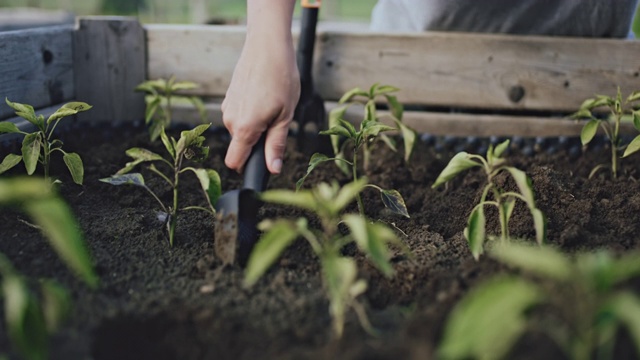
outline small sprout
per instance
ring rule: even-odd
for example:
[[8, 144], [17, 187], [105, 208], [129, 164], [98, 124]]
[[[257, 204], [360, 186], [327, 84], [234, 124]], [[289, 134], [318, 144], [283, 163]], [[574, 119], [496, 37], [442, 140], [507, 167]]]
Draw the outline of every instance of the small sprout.
[[[367, 288], [366, 280], [358, 279], [356, 261], [342, 255], [342, 248], [353, 242], [385, 276], [391, 277], [394, 271], [390, 261], [389, 245], [394, 245], [408, 253], [393, 231], [382, 223], [373, 223], [361, 216], [352, 214], [341, 215], [342, 211], [367, 186], [366, 179], [359, 179], [340, 188], [337, 183], [321, 183], [316, 187], [295, 192], [286, 190], [272, 190], [264, 192], [261, 196], [263, 201], [296, 207], [316, 213], [322, 225], [322, 230], [309, 229], [307, 219], [301, 218], [296, 221], [281, 219], [275, 221], [265, 220], [259, 226], [265, 233], [254, 249], [249, 258], [245, 274], [245, 286], [251, 286], [263, 275], [293, 241], [300, 237], [306, 240], [320, 260], [325, 287], [330, 303], [330, 312], [333, 319], [333, 330], [337, 337], [342, 336], [346, 311], [350, 308], [354, 309], [363, 327], [370, 332], [374, 331], [367, 318], [365, 311], [357, 299]], [[350, 231], [346, 236], [337, 229], [342, 222]]]
[[[443, 338], [438, 351], [438, 359], [499, 359], [504, 358], [525, 332], [534, 325], [556, 343], [569, 359], [591, 359], [597, 352], [598, 358], [613, 358], [615, 336], [619, 327], [626, 327], [637, 350], [640, 351], [640, 298], [634, 293], [620, 287], [629, 280], [640, 275], [640, 267], [637, 253], [629, 254], [617, 259], [605, 251], [582, 253], [570, 257], [550, 247], [534, 247], [513, 243], [506, 243], [492, 249], [489, 255], [501, 262], [543, 280], [543, 286], [533, 280], [512, 275], [500, 275], [487, 281], [471, 291], [455, 308], [447, 321]], [[544, 316], [538, 317], [542, 313], [530, 310], [544, 305]]]
[[23, 161], [28, 175], [32, 175], [35, 171], [38, 164], [43, 165], [44, 177], [48, 180], [52, 153], [59, 150], [63, 155], [63, 160], [69, 171], [75, 184], [82, 185], [84, 176], [84, 169], [82, 161], [79, 155], [75, 153], [68, 153], [62, 149], [63, 142], [58, 139], [52, 138], [55, 129], [62, 118], [73, 115], [91, 109], [91, 105], [81, 102], [71, 102], [64, 105], [45, 120], [43, 115], [36, 115], [33, 107], [26, 104], [15, 103], [5, 99], [6, 103], [15, 110], [16, 114], [36, 126], [36, 130], [30, 133], [22, 131], [14, 124], [9, 122], [0, 122], [0, 134], [7, 133], [16, 133], [24, 135], [21, 151], [21, 155], [9, 154], [0, 162], [0, 175]]
[[[482, 167], [487, 177], [487, 185], [484, 187], [480, 201], [472, 210], [468, 220], [468, 225], [464, 231], [464, 235], [468, 242], [474, 258], [478, 259], [484, 250], [484, 244], [486, 237], [486, 221], [484, 207], [488, 205], [497, 207], [501, 229], [500, 240], [505, 243], [509, 238], [509, 222], [517, 200], [520, 200], [526, 204], [532, 216], [536, 233], [536, 240], [540, 245], [544, 242], [546, 235], [546, 220], [544, 214], [536, 207], [533, 189], [530, 178], [522, 170], [506, 165], [506, 161], [502, 156], [509, 145], [509, 139], [494, 147], [490, 146], [486, 155], [486, 159], [478, 155], [461, 152], [454, 156], [438, 177], [431, 188], [435, 188], [449, 181], [465, 170], [475, 167]], [[498, 186], [494, 178], [503, 171], [509, 173], [518, 187], [518, 192], [506, 191]], [[490, 200], [487, 199], [490, 194], [494, 198]]]
[[190, 90], [198, 88], [198, 84], [187, 81], [176, 81], [173, 75], [169, 80], [161, 79], [146, 81], [140, 84], [136, 88], [137, 91], [141, 91], [146, 93], [145, 100], [146, 104], [145, 123], [149, 125], [149, 129], [151, 140], [154, 141], [160, 136], [161, 128], [168, 128], [172, 120], [172, 104], [189, 102], [198, 110], [201, 119], [204, 124], [206, 117], [206, 111], [202, 100], [196, 96], [181, 95], [177, 93], [186, 90]]
[[[202, 168], [187, 167], [183, 166], [184, 159], [201, 162], [208, 156], [209, 148], [204, 145], [205, 138], [201, 135], [209, 128], [210, 124], [196, 126], [193, 130], [181, 131], [181, 135], [178, 141], [166, 134], [164, 128], [160, 128], [160, 137], [169, 156], [169, 161], [160, 155], [143, 148], [132, 148], [127, 150], [126, 154], [133, 159], [115, 174], [107, 178], [100, 179], [100, 181], [114, 185], [133, 185], [143, 188], [157, 201], [165, 215], [170, 244], [173, 245], [179, 209], [178, 204], [178, 190], [180, 175], [186, 172], [193, 172], [199, 180], [205, 198], [207, 202], [207, 207], [195, 206], [186, 207], [179, 210], [201, 210], [214, 215], [215, 211], [214, 205], [221, 194], [221, 181], [219, 175], [215, 170]], [[153, 163], [147, 168], [164, 180], [173, 189], [173, 201], [172, 206], [166, 206], [155, 193], [146, 184], [142, 174], [130, 172], [141, 163]], [[154, 163], [163, 164], [171, 170], [168, 176], [157, 168]]]
[[[402, 123], [403, 106], [392, 93], [400, 90], [392, 86], [375, 84], [367, 91], [356, 88], [349, 91], [339, 100], [344, 105], [331, 111], [329, 115], [329, 129], [319, 133], [331, 136], [331, 141], [335, 157], [328, 157], [322, 154], [314, 154], [310, 160], [306, 174], [296, 183], [297, 190], [301, 188], [306, 178], [320, 163], [332, 161], [347, 175], [354, 181], [359, 179], [358, 168], [359, 153], [362, 149], [363, 167], [366, 173], [369, 167], [372, 145], [376, 139], [381, 139], [391, 150], [396, 151], [395, 142], [383, 132], [399, 129], [404, 139], [405, 153], [405, 161], [408, 161], [412, 153], [417, 135], [415, 131]], [[367, 186], [379, 190], [384, 205], [394, 213], [408, 218], [409, 214], [402, 196], [397, 190], [388, 190], [371, 184]], [[358, 130], [350, 123], [343, 118], [347, 110], [352, 104], [363, 103], [365, 107], [364, 118]], [[389, 118], [394, 122], [397, 127], [388, 126], [379, 121], [382, 117], [377, 114], [375, 99], [381, 96], [386, 99], [390, 110]], [[357, 194], [356, 199], [360, 214], [365, 215], [364, 208], [361, 197]], [[346, 159], [346, 148], [349, 144], [353, 147], [353, 153], [351, 161]], [[340, 137], [348, 139], [340, 146]]]
[[[618, 172], [619, 155], [624, 149], [624, 153], [620, 158], [624, 158], [637, 152], [640, 148], [640, 135], [636, 136], [628, 145], [622, 144], [620, 133], [620, 125], [624, 117], [629, 117], [637, 131], [640, 131], [640, 111], [637, 107], [637, 103], [640, 99], [640, 92], [636, 91], [631, 93], [624, 101], [619, 87], [615, 98], [603, 95], [598, 95], [594, 98], [585, 100], [578, 111], [571, 115], [571, 118], [588, 120], [583, 126], [580, 137], [584, 147], [591, 142], [595, 136], [599, 128], [601, 128], [610, 142], [611, 146], [611, 162], [610, 167], [613, 178], [617, 178]], [[594, 116], [593, 111], [600, 108], [605, 108], [609, 110], [610, 114], [609, 118], [605, 120]], [[591, 178], [598, 170], [608, 167], [604, 164], [599, 164], [593, 168], [588, 178]]]

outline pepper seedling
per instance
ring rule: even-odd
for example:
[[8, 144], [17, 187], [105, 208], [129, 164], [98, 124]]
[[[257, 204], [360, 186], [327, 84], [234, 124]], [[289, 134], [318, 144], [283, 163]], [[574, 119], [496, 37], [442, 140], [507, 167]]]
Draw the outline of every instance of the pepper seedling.
[[12, 102], [5, 98], [6, 103], [15, 110], [15, 114], [36, 126], [36, 130], [30, 133], [21, 130], [14, 124], [8, 121], [0, 122], [0, 134], [7, 133], [16, 133], [24, 135], [21, 151], [21, 155], [13, 154], [8, 154], [0, 164], [0, 175], [23, 161], [28, 175], [33, 175], [39, 162], [42, 166], [44, 171], [44, 178], [48, 180], [50, 168], [51, 154], [57, 151], [63, 153], [63, 159], [75, 183], [80, 185], [83, 183], [84, 169], [81, 157], [75, 153], [68, 153], [62, 149], [63, 141], [53, 138], [53, 133], [59, 122], [64, 118], [92, 108], [93, 107], [83, 102], [72, 102], [65, 104], [48, 117], [46, 121], [43, 115], [36, 115], [34, 109], [31, 105]]
[[[578, 111], [570, 116], [575, 119], [588, 119], [582, 129], [580, 137], [583, 145], [589, 144], [596, 135], [598, 128], [601, 128], [604, 132], [611, 145], [611, 162], [610, 167], [613, 178], [617, 178], [618, 172], [619, 153], [624, 151], [622, 158], [626, 157], [640, 150], [640, 135], [637, 136], [627, 145], [622, 144], [620, 136], [620, 125], [624, 116], [631, 116], [633, 120], [633, 124], [636, 130], [640, 131], [640, 109], [636, 109], [636, 104], [640, 99], [640, 91], [632, 92], [624, 101], [619, 86], [615, 98], [603, 95], [597, 95], [596, 97], [585, 100]], [[603, 119], [597, 118], [593, 115], [593, 111], [599, 108], [608, 108], [611, 116], [607, 119]], [[593, 168], [589, 175], [589, 179], [600, 170], [608, 166], [604, 164], [599, 164]]]
[[[335, 181], [330, 185], [322, 182], [314, 188], [297, 191], [281, 190], [272, 190], [262, 193], [261, 199], [268, 202], [291, 206], [310, 211], [317, 215], [322, 225], [322, 230], [310, 229], [306, 218], [300, 218], [295, 221], [286, 219], [266, 220], [259, 224], [259, 228], [265, 232], [250, 255], [245, 272], [245, 286], [252, 286], [280, 256], [285, 249], [299, 237], [304, 238], [310, 245], [313, 251], [320, 260], [325, 287], [329, 300], [334, 332], [339, 338], [342, 334], [346, 309], [353, 308], [363, 327], [369, 331], [373, 331], [362, 305], [357, 301], [357, 297], [366, 291], [367, 285], [365, 279], [358, 279], [356, 263], [353, 259], [342, 255], [342, 250], [346, 245], [355, 242], [359, 249], [368, 256], [376, 267], [387, 277], [391, 277], [394, 272], [390, 260], [389, 245], [397, 246], [408, 253], [393, 231], [383, 223], [372, 223], [363, 217], [355, 214], [340, 215], [344, 209], [366, 186], [366, 178], [361, 178], [340, 188]], [[346, 224], [350, 232], [345, 235], [338, 230], [338, 224]]]
[[[399, 130], [404, 138], [405, 156], [405, 161], [408, 161], [415, 145], [416, 132], [402, 123], [403, 106], [392, 93], [400, 90], [392, 86], [375, 84], [367, 92], [358, 88], [350, 90], [340, 99], [339, 103], [344, 105], [331, 111], [329, 117], [329, 130], [319, 132], [324, 135], [330, 135], [334, 154], [333, 158], [317, 152], [311, 157], [306, 174], [296, 183], [296, 188], [300, 189], [308, 175], [320, 164], [332, 160], [347, 175], [354, 181], [358, 180], [358, 158], [362, 150], [363, 168], [366, 172], [369, 168], [371, 148], [372, 144], [379, 138], [393, 151], [397, 151], [396, 146], [392, 138], [383, 133], [387, 131]], [[408, 218], [409, 214], [402, 196], [397, 190], [387, 190], [373, 184], [366, 185], [380, 192], [384, 205], [393, 212]], [[348, 108], [355, 104], [364, 104], [364, 118], [358, 130], [350, 123], [343, 118]], [[384, 117], [378, 115], [375, 102], [378, 97], [385, 97], [391, 111], [387, 116], [396, 124], [397, 128], [383, 124], [380, 120]], [[356, 199], [360, 215], [365, 216], [364, 208], [360, 194], [356, 194]], [[346, 149], [348, 145], [352, 146], [352, 154], [351, 161], [346, 159]], [[345, 142], [340, 145], [340, 137], [346, 138]]]
[[612, 360], [615, 338], [619, 327], [626, 327], [636, 350], [640, 352], [640, 298], [632, 291], [621, 287], [629, 280], [640, 275], [640, 264], [637, 252], [616, 259], [608, 252], [603, 250], [578, 254], [572, 257], [550, 247], [534, 247], [521, 244], [511, 243], [498, 246], [491, 250], [490, 255], [499, 261], [533, 276], [524, 278], [513, 275], [500, 275], [476, 287], [455, 307], [446, 324], [443, 339], [439, 347], [438, 359], [504, 359], [511, 349], [527, 330], [532, 330], [546, 335], [558, 345], [568, 359], [584, 360], [596, 358]]
[[199, 88], [197, 83], [186, 81], [176, 81], [174, 76], [170, 76], [169, 80], [163, 79], [159, 79], [146, 81], [140, 84], [136, 88], [137, 91], [141, 91], [146, 93], [145, 99], [146, 105], [145, 118], [145, 122], [149, 127], [150, 137], [152, 141], [157, 140], [160, 135], [161, 128], [168, 128], [172, 120], [172, 105], [178, 102], [190, 102], [198, 111], [202, 122], [205, 122], [206, 116], [206, 111], [202, 101], [198, 96], [181, 95], [177, 92]]
[[[58, 329], [62, 321], [71, 308], [71, 300], [69, 294], [63, 287], [53, 280], [40, 280], [37, 295], [32, 291], [29, 280], [17, 271], [6, 256], [0, 253], [0, 296], [3, 300], [5, 328], [12, 345], [26, 360], [47, 359], [49, 336]], [[42, 231], [49, 243], [63, 261], [80, 279], [94, 289], [98, 284], [98, 278], [94, 271], [90, 256], [81, 234], [78, 230], [78, 225], [69, 207], [54, 191], [51, 183], [42, 179], [20, 177], [11, 179], [0, 179], [0, 207], [10, 207], [26, 213]]]
[[[221, 194], [221, 181], [219, 175], [215, 170], [203, 168], [184, 167], [184, 161], [189, 160], [201, 162], [208, 156], [209, 148], [203, 145], [205, 140], [203, 133], [209, 128], [210, 124], [204, 124], [187, 131], [182, 131], [179, 140], [169, 136], [165, 133], [164, 128], [160, 128], [160, 137], [169, 155], [170, 161], [160, 155], [143, 148], [132, 148], [127, 150], [126, 154], [133, 159], [111, 177], [100, 179], [100, 181], [114, 185], [123, 185], [127, 184], [142, 187], [157, 201], [163, 211], [162, 215], [165, 219], [169, 236], [169, 244], [173, 245], [179, 209], [178, 198], [178, 192], [180, 175], [186, 172], [193, 172], [200, 182], [208, 207], [194, 206], [189, 206], [179, 210], [201, 210], [215, 215], [214, 205]], [[171, 206], [166, 206], [160, 199], [145, 183], [142, 173], [130, 173], [138, 164], [152, 162], [148, 169], [164, 180], [173, 191], [173, 201]], [[170, 169], [170, 174], [166, 175], [155, 166], [153, 162], [163, 164]]]
[[[472, 210], [468, 220], [468, 225], [463, 232], [468, 242], [474, 258], [478, 259], [483, 252], [486, 235], [486, 221], [484, 207], [488, 205], [493, 206], [498, 210], [501, 231], [499, 240], [505, 243], [509, 238], [509, 222], [515, 206], [516, 200], [520, 200], [526, 204], [533, 218], [537, 243], [542, 244], [546, 236], [546, 220], [544, 214], [535, 205], [534, 193], [530, 178], [522, 171], [506, 164], [506, 160], [502, 157], [509, 144], [509, 139], [495, 146], [491, 145], [486, 154], [486, 159], [479, 155], [463, 152], [457, 153], [439, 175], [432, 187], [435, 188], [447, 182], [465, 170], [475, 167], [482, 167], [487, 177], [487, 183], [484, 188], [479, 202]], [[509, 173], [517, 185], [519, 192], [506, 191], [495, 182], [496, 176], [505, 171]], [[488, 200], [489, 193], [493, 198]]]

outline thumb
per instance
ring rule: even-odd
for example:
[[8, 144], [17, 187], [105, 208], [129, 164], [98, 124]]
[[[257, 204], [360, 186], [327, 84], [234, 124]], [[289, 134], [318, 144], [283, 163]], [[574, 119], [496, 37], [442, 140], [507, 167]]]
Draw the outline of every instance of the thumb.
[[285, 151], [288, 132], [288, 122], [280, 122], [268, 129], [265, 142], [265, 158], [268, 170], [273, 174], [278, 174], [281, 172], [284, 152]]

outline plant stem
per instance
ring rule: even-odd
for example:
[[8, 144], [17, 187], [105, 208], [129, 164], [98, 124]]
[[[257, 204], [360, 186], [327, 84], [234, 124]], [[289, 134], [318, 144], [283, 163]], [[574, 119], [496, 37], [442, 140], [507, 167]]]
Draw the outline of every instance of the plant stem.
[[174, 169], [173, 195], [173, 206], [171, 210], [171, 218], [169, 234], [170, 245], [173, 246], [176, 224], [177, 226], [178, 201], [178, 191], [179, 179], [180, 171], [182, 163], [182, 156], [176, 158]]
[[615, 125], [613, 135], [611, 140], [612, 144], [611, 148], [612, 154], [612, 170], [613, 178], [616, 179], [617, 177], [618, 163], [618, 159], [617, 155], [619, 143], [619, 130], [621, 118], [621, 114], [615, 114]]
[[[357, 149], [354, 149], [353, 160], [352, 172], [353, 180], [354, 182], [358, 180], [357, 171]], [[364, 206], [360, 194], [356, 194], [356, 198], [360, 215], [364, 217], [365, 215], [364, 210]]]
[[43, 138], [43, 154], [44, 152], [43, 160], [44, 176], [45, 180], [49, 180], [49, 169], [50, 155], [51, 151], [50, 149], [50, 145], [47, 139], [44, 138], [44, 135]]

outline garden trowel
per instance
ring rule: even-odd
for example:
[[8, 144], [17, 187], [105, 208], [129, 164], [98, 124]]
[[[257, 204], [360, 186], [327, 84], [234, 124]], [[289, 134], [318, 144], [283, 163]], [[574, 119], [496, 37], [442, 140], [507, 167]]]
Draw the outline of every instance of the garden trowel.
[[216, 217], [214, 249], [217, 257], [221, 259], [225, 265], [236, 263], [242, 266], [246, 264], [251, 251], [258, 238], [257, 224], [258, 220], [258, 210], [261, 204], [257, 194], [265, 190], [269, 177], [269, 172], [266, 167], [265, 152], [265, 137], [264, 133], [253, 149], [244, 167], [243, 183], [241, 189], [229, 191], [221, 196], [216, 203]]

